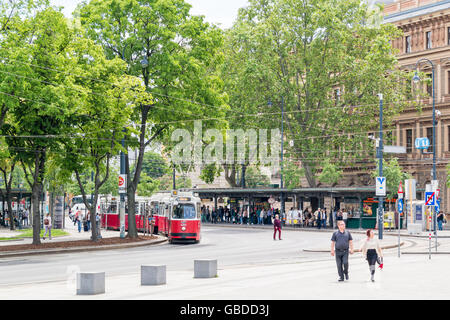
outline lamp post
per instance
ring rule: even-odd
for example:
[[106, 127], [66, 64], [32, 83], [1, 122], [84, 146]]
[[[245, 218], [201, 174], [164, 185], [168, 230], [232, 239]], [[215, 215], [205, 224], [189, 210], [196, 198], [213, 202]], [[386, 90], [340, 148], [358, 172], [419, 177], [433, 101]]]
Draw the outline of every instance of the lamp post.
[[[433, 180], [437, 181], [436, 166], [436, 121], [435, 98], [435, 67], [431, 60], [424, 58], [418, 60], [415, 66], [415, 74], [412, 80], [414, 87], [418, 87], [421, 81], [421, 79], [417, 72], [418, 66], [421, 62], [426, 62], [430, 64], [432, 68], [432, 141], [433, 167], [432, 172]], [[435, 247], [437, 252], [437, 222], [435, 206], [433, 206], [433, 213], [434, 217], [433, 222], [435, 232], [435, 240], [436, 244]]]
[[[379, 139], [378, 153], [379, 163], [379, 177], [383, 177], [383, 96], [380, 92], [379, 97], [379, 116], [380, 120]], [[378, 229], [379, 239], [382, 240], [383, 238], [383, 229], [384, 225], [383, 220], [384, 205], [383, 200], [384, 200], [382, 196], [379, 197], [378, 216]]]
[[[284, 196], [282, 190], [284, 186], [283, 183], [283, 145], [284, 125], [284, 96], [282, 96], [281, 99], [281, 155], [280, 170], [281, 168], [280, 177], [280, 188], [281, 192], [280, 192], [281, 212], [281, 218], [283, 217], [285, 209]], [[272, 104], [271, 100], [269, 100], [268, 104], [269, 108]]]

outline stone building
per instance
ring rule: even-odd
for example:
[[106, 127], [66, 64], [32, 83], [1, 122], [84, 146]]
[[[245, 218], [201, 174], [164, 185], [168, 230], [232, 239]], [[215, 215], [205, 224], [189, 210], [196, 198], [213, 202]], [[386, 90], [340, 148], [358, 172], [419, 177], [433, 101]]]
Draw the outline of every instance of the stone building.
[[[399, 66], [402, 70], [415, 70], [417, 62], [422, 59], [429, 59], [435, 67], [435, 98], [436, 120], [436, 160], [437, 176], [441, 193], [441, 210], [450, 213], [450, 188], [446, 188], [447, 172], [446, 168], [450, 159], [450, 0], [401, 0], [384, 5], [384, 23], [392, 23], [403, 31], [404, 35], [391, 43], [399, 52], [398, 56]], [[399, 161], [403, 168], [414, 176], [417, 181], [417, 189], [424, 189], [426, 184], [430, 184], [432, 177], [432, 154], [422, 154], [420, 150], [415, 148], [415, 139], [421, 137], [428, 137], [432, 146], [432, 97], [423, 102], [422, 113], [418, 113], [414, 107], [409, 108], [396, 117], [394, 122], [395, 128], [392, 134], [396, 139], [398, 145], [406, 147], [407, 153], [400, 156]], [[419, 70], [431, 78], [432, 68], [430, 63], [424, 61], [419, 64]], [[433, 89], [431, 85], [424, 85], [426, 90], [431, 94]], [[432, 148], [428, 148], [428, 152], [432, 152]]]

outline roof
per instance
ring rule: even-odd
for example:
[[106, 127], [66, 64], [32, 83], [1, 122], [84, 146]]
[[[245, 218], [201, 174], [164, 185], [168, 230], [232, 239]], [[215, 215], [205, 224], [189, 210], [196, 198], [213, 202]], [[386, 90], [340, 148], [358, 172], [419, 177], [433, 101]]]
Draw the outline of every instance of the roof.
[[403, 11], [394, 13], [390, 15], [384, 16], [384, 23], [391, 23], [406, 19], [410, 19], [412, 18], [429, 14], [442, 10], [449, 9], [450, 5], [450, 0], [441, 1], [418, 7]]
[[320, 194], [331, 194], [329, 193], [344, 195], [353, 195], [356, 197], [363, 194], [366, 195], [368, 194], [375, 195], [375, 186], [368, 186], [366, 187], [337, 187], [333, 188], [329, 187], [321, 188], [303, 188], [291, 189], [269, 188], [257, 188], [253, 189], [249, 188], [211, 188], [187, 189], [191, 191], [198, 193], [200, 197], [203, 196], [248, 196], [252, 195], [257, 196], [265, 196], [276, 195], [282, 193], [288, 195], [299, 195], [310, 196]]

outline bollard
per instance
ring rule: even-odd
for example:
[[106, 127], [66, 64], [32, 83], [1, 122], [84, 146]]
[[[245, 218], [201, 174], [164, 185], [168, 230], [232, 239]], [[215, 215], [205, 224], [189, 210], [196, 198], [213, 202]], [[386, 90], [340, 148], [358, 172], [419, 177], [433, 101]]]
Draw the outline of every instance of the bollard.
[[194, 278], [212, 278], [217, 276], [217, 260], [194, 260]]
[[77, 295], [93, 295], [105, 293], [105, 272], [85, 272], [81, 273], [77, 273]]
[[166, 266], [164, 265], [152, 266], [143, 266], [145, 265], [141, 266], [141, 285], [161, 285], [166, 284]]

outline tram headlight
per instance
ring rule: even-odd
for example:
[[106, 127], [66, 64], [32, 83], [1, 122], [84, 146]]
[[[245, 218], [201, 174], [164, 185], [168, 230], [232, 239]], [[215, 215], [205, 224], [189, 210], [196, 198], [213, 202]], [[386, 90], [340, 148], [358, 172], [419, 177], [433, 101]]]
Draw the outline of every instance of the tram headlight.
[[183, 226], [181, 229], [183, 231], [187, 230], [185, 229], [187, 228]]

